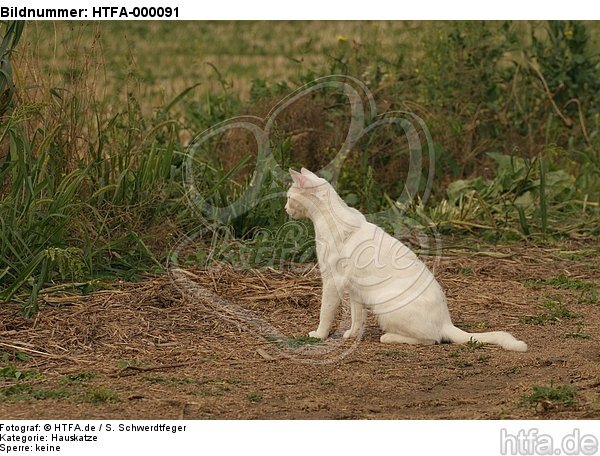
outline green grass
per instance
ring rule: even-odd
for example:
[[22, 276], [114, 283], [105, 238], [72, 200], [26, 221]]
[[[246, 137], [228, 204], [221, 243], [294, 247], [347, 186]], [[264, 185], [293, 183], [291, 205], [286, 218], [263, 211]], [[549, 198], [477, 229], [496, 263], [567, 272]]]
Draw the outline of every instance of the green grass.
[[468, 276], [472, 276], [474, 273], [473, 268], [469, 266], [465, 267], [461, 267], [459, 271], [462, 275]]
[[600, 291], [599, 293], [597, 289], [594, 289], [594, 290], [588, 293], [584, 293], [579, 297], [577, 299], [578, 304], [596, 304], [600, 303]]
[[88, 389], [85, 393], [84, 400], [89, 403], [96, 405], [107, 403], [111, 403], [120, 402], [121, 400], [117, 392], [107, 387], [97, 387]]
[[256, 392], [249, 392], [248, 394], [247, 392], [246, 398], [249, 402], [254, 403], [260, 402], [262, 400], [262, 396], [260, 393]]
[[533, 390], [532, 394], [523, 396], [522, 401], [527, 404], [531, 404], [535, 405], [542, 402], [549, 402], [554, 405], [571, 406], [575, 405], [576, 401], [576, 388], [569, 385], [564, 385], [556, 387], [552, 385], [548, 386], [533, 386]]
[[578, 304], [597, 304], [600, 300], [600, 293], [599, 293], [596, 285], [592, 282], [577, 278], [569, 277], [561, 273], [559, 276], [547, 279], [527, 279], [522, 281], [522, 283], [532, 286], [539, 287], [550, 287], [564, 290], [577, 291], [581, 292], [579, 296], [576, 298]]
[[76, 384], [87, 383], [92, 381], [97, 378], [95, 374], [89, 372], [83, 371], [82, 372], [65, 375], [62, 379], [63, 382], [67, 384]]
[[10, 353], [6, 352], [0, 352], [0, 358], [3, 362], [7, 363], [7, 362], [11, 361], [20, 362], [18, 361], [25, 362], [30, 361], [30, 356], [23, 352], [17, 351], [15, 351]]
[[486, 345], [485, 343], [477, 341], [472, 338], [464, 344], [463, 345], [464, 349], [470, 352], [473, 352], [477, 350], [483, 349]]
[[288, 347], [295, 348], [307, 345], [319, 345], [324, 343], [321, 339], [307, 336], [298, 336], [300, 337], [290, 338], [285, 341], [285, 343]]
[[562, 250], [557, 254], [561, 257], [569, 260], [589, 262], [589, 260], [594, 260], [598, 261], [600, 258], [600, 249], [596, 248], [588, 248], [590, 249], [566, 250]]
[[543, 313], [537, 315], [525, 317], [521, 320], [525, 323], [539, 325], [543, 325], [547, 323], [561, 322], [561, 321], [580, 318], [580, 315], [569, 310], [562, 302], [555, 300], [548, 300], [539, 307], [545, 310]]
[[[317, 77], [341, 73], [364, 81], [381, 107], [416, 112], [430, 128], [433, 159], [424, 159], [423, 168], [434, 162], [436, 177], [427, 204], [418, 199], [401, 207], [392, 203], [405, 192], [409, 150], [406, 140], [393, 128], [381, 128], [365, 134], [345, 161], [338, 181], [340, 195], [366, 214], [393, 208], [388, 229], [403, 225], [407, 214], [424, 229], [452, 235], [469, 234], [492, 243], [526, 240], [550, 242], [573, 238], [594, 238], [600, 234], [600, 70], [598, 48], [600, 25], [592, 22], [328, 22], [227, 22], [182, 22], [175, 28], [164, 22], [63, 24], [57, 23], [0, 24], [0, 34], [7, 36], [0, 53], [0, 65], [7, 75], [16, 74], [14, 94], [9, 80], [0, 84], [0, 137], [0, 301], [16, 301], [28, 317], [38, 311], [39, 295], [58, 287], [81, 295], [117, 280], [136, 280], [148, 273], [162, 273], [175, 239], [196, 227], [213, 225], [213, 212], [198, 214], [189, 203], [183, 178], [186, 170], [197, 178], [197, 192], [213, 207], [229, 206], [248, 188], [254, 160], [252, 145], [236, 136], [216, 137], [199, 150], [190, 169], [185, 168], [189, 138], [232, 116], [266, 113], [279, 99]], [[259, 190], [260, 204], [247, 213], [230, 215], [212, 253], [201, 242], [194, 257], [197, 262], [214, 258], [254, 267], [279, 267], [295, 252], [294, 261], [314, 261], [313, 234], [309, 226], [293, 242], [285, 235], [287, 221], [283, 198], [268, 198], [288, 185], [272, 175]], [[291, 122], [281, 121], [271, 139], [274, 158], [285, 167], [304, 165], [315, 157], [333, 157], [342, 144], [335, 136], [346, 128], [347, 111], [337, 93], [321, 91], [289, 110]], [[580, 291], [595, 304], [599, 296], [586, 280], [560, 277], [537, 285]], [[298, 130], [307, 130], [310, 146], [298, 141]], [[423, 178], [416, 184], [415, 192], [424, 195]], [[460, 272], [468, 277], [474, 271], [466, 266]], [[576, 254], [595, 261], [585, 250]], [[311, 343], [299, 340], [294, 347]]]
[[564, 336], [566, 338], [578, 339], [582, 339], [587, 340], [592, 338], [592, 335], [588, 332], [584, 330], [582, 325], [579, 325], [575, 331], [565, 333]]
[[0, 402], [22, 402], [35, 400], [56, 399], [62, 399], [70, 397], [72, 393], [70, 390], [63, 388], [50, 389], [46, 388], [39, 388], [23, 383], [17, 383], [7, 387], [0, 388]]
[[30, 400], [32, 397], [33, 388], [29, 385], [21, 383], [17, 383], [7, 387], [2, 388], [0, 391], [0, 402], [17, 402]]
[[[458, 368], [466, 368], [473, 367], [476, 363], [485, 365], [489, 364], [490, 356], [486, 354], [479, 354], [474, 356], [475, 353], [484, 348], [487, 344], [475, 340], [471, 340], [460, 346], [455, 350], [451, 351], [448, 355], [451, 360], [453, 365]], [[440, 365], [446, 365], [443, 361]], [[463, 357], [469, 358], [467, 360]]]
[[38, 371], [34, 369], [30, 370], [24, 370], [20, 369], [13, 364], [9, 363], [4, 367], [0, 368], [0, 379], [11, 380], [26, 380], [39, 378], [41, 375]]
[[488, 364], [489, 362], [490, 356], [488, 355], [479, 355], [477, 358], [477, 362], [478, 362], [482, 364]]
[[124, 369], [130, 366], [137, 367], [148, 367], [148, 364], [142, 360], [134, 359], [130, 360], [124, 359], [123, 360], [119, 360], [116, 362], [117, 368], [122, 369]]
[[569, 277], [561, 273], [559, 276], [547, 279], [528, 279], [523, 281], [523, 283], [530, 285], [542, 287], [547, 286], [567, 290], [577, 290], [589, 292], [596, 290], [596, 286], [594, 283], [576, 278]]
[[64, 388], [59, 388], [55, 389], [42, 389], [34, 390], [31, 394], [33, 398], [38, 400], [49, 399], [62, 399], [70, 397], [73, 393], [69, 390]]

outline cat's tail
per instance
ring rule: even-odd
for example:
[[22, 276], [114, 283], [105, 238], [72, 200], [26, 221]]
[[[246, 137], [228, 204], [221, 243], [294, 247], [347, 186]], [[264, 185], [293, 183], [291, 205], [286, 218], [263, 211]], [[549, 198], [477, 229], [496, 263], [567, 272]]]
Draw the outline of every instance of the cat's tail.
[[449, 324], [442, 329], [442, 338], [454, 343], [465, 343], [471, 340], [486, 343], [497, 344], [507, 350], [523, 352], [527, 351], [527, 345], [525, 342], [518, 340], [510, 334], [503, 331], [499, 331], [479, 333], [468, 333], [458, 328], [451, 324]]

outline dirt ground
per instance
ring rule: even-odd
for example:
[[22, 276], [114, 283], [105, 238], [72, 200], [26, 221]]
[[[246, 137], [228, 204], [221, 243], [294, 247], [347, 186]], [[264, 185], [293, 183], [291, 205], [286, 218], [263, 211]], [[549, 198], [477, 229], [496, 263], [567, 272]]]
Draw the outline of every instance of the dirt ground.
[[[340, 327], [326, 344], [305, 346], [301, 337], [317, 327], [319, 308], [320, 281], [317, 272], [239, 271], [225, 267], [208, 270], [177, 271], [198, 286], [199, 296], [191, 295], [177, 283], [183, 276], [150, 278], [79, 298], [55, 294], [47, 297], [34, 319], [21, 318], [17, 304], [0, 305], [0, 354], [5, 353], [0, 367], [12, 366], [21, 373], [19, 381], [6, 367], [0, 382], [0, 418], [5, 419], [409, 419], [600, 418], [600, 300], [597, 293], [600, 283], [599, 249], [595, 244], [578, 242], [544, 247], [523, 245], [447, 249], [435, 274], [446, 291], [454, 324], [470, 332], [505, 329], [530, 345], [527, 353], [507, 352], [495, 346], [465, 346], [449, 344], [430, 346], [384, 345], [379, 342], [380, 330], [370, 319], [361, 342], [343, 341]], [[548, 399], [525, 400], [535, 386], [575, 386], [574, 404]], [[542, 305], [549, 301], [562, 303], [570, 311], [547, 318]]]

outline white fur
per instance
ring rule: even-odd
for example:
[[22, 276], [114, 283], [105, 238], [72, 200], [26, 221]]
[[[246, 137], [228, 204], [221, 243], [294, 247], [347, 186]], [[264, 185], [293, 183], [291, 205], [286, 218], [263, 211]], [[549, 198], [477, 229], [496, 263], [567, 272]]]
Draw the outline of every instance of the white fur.
[[444, 341], [463, 343], [472, 340], [499, 345], [508, 350], [527, 351], [527, 345], [506, 332], [467, 333], [455, 327], [452, 323], [443, 291], [433, 275], [411, 250], [377, 226], [368, 222], [360, 212], [347, 206], [327, 181], [303, 168], [300, 173], [290, 170], [294, 183], [289, 190], [286, 210], [292, 218], [310, 218], [314, 224], [316, 239], [316, 250], [323, 283], [323, 288], [319, 327], [308, 336], [324, 339], [329, 336], [332, 323], [344, 292], [349, 291], [352, 320], [351, 328], [344, 333], [344, 338], [355, 337], [363, 325], [366, 308], [374, 312], [384, 333], [380, 339], [382, 343], [432, 344]]

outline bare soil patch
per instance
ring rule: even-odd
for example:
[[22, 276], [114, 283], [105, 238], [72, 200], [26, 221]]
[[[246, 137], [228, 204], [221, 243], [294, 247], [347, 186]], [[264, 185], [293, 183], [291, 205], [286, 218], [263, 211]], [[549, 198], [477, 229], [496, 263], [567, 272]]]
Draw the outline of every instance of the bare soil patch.
[[[454, 323], [468, 331], [507, 330], [530, 345], [527, 353], [508, 352], [494, 346], [466, 346], [447, 344], [432, 346], [384, 345], [379, 342], [380, 329], [370, 320], [363, 339], [346, 357], [329, 364], [296, 362], [289, 354], [323, 350], [326, 346], [306, 346], [300, 337], [318, 325], [320, 282], [317, 272], [243, 271], [226, 268], [187, 272], [207, 293], [199, 301], [183, 294], [168, 276], [130, 283], [80, 298], [51, 296], [33, 319], [21, 318], [17, 304], [5, 304], [0, 307], [0, 353], [4, 353], [0, 382], [0, 418], [5, 419], [415, 419], [447, 418], [482, 419], [523, 418], [600, 418], [600, 316], [598, 251], [596, 245], [578, 243], [551, 247], [516, 245], [490, 248], [477, 252], [460, 249], [447, 250], [436, 273], [447, 294]], [[228, 302], [253, 312], [292, 339], [266, 337], [235, 321], [229, 308], [219, 314], [212, 311]], [[576, 387], [573, 404], [545, 398], [524, 400], [536, 386]], [[329, 344], [352, 347], [352, 341], [340, 341], [340, 327]]]

